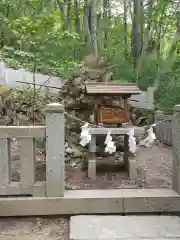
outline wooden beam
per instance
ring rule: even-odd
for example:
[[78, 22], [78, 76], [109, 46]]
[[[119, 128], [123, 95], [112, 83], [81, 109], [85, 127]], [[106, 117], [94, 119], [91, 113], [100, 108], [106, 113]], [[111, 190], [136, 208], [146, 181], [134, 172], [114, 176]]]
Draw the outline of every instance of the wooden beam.
[[95, 135], [104, 135], [108, 133], [110, 130], [111, 134], [118, 135], [123, 135], [127, 134], [130, 130], [132, 128], [134, 129], [136, 135], [141, 135], [145, 133], [145, 129], [142, 127], [137, 127], [123, 128], [91, 128], [90, 126], [89, 130], [90, 134]]

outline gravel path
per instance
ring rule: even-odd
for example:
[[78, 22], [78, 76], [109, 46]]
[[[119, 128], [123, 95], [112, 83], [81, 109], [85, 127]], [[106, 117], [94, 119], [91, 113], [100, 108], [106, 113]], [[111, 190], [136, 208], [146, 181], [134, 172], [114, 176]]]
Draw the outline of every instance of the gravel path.
[[[126, 173], [102, 173], [98, 175], [96, 181], [89, 180], [87, 177], [87, 173], [82, 171], [79, 166], [73, 167], [70, 164], [66, 166], [66, 179], [68, 187], [72, 189], [79, 189], [87, 188], [85, 189], [98, 188], [136, 188], [167, 187], [171, 188], [172, 168], [172, 148], [160, 144], [154, 145], [150, 148], [141, 148], [137, 155], [139, 178], [138, 183], [128, 180]], [[68, 240], [69, 230], [69, 219], [60, 217], [62, 218], [21, 218], [17, 219], [9, 218], [0, 219], [0, 240]], [[45, 161], [41, 158], [38, 157], [39, 159], [37, 166], [37, 180], [43, 180], [45, 175]], [[13, 180], [19, 180], [19, 160], [15, 159], [13, 161], [13, 171], [14, 169]]]
[[157, 144], [159, 145], [154, 145], [150, 148], [142, 148], [138, 155], [138, 167], [140, 180], [143, 187], [148, 188], [171, 188], [172, 184], [171, 182], [172, 180], [172, 163], [173, 159], [172, 154], [172, 148], [162, 144]]

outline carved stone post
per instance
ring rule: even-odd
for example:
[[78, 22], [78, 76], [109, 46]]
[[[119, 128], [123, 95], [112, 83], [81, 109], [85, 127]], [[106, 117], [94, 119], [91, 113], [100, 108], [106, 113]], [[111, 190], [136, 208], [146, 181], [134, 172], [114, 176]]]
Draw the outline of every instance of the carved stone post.
[[53, 104], [48, 104], [46, 108], [46, 137], [47, 135], [46, 144], [46, 193], [48, 197], [63, 197], [64, 195], [64, 187], [65, 183], [64, 176], [64, 167], [65, 169], [64, 163], [65, 159], [64, 158], [65, 145], [64, 143], [65, 139], [64, 128], [64, 106], [60, 104], [56, 103], [51, 103]]
[[172, 140], [173, 154], [173, 158], [172, 175], [172, 187], [179, 195], [180, 193], [180, 105], [176, 105], [174, 108], [174, 114], [172, 118]]
[[162, 138], [163, 138], [162, 134], [163, 134], [162, 124], [160, 122], [158, 125], [158, 122], [163, 120], [164, 119], [163, 115], [163, 111], [159, 110], [155, 111], [155, 123], [157, 123], [155, 127], [155, 132], [157, 139], [161, 142], [162, 142]]

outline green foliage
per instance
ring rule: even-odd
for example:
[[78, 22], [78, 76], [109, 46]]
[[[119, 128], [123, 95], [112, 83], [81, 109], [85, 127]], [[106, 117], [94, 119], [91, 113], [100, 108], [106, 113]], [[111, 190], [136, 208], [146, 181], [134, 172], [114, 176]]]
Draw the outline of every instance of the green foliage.
[[27, 87], [22, 90], [18, 90], [12, 91], [10, 96], [11, 100], [15, 106], [18, 111], [23, 113], [27, 118], [33, 122], [34, 122], [38, 123], [43, 122], [44, 118], [43, 112], [44, 108], [48, 102], [48, 99], [44, 97], [40, 94], [40, 91], [36, 90], [34, 92], [34, 89], [30, 87]]
[[9, 65], [15, 68], [25, 68], [31, 71], [35, 70], [43, 73], [47, 73], [55, 75], [67, 76], [72, 70], [74, 66], [75, 59], [72, 54], [75, 47], [79, 45], [78, 42], [79, 38], [76, 33], [71, 33], [67, 31], [62, 31], [61, 27], [62, 23], [59, 12], [55, 10], [51, 9], [51, 11], [47, 8], [43, 9], [43, 11], [36, 13], [37, 9], [35, 7], [33, 14], [29, 16], [21, 15], [17, 18], [13, 19], [7, 19], [6, 23], [8, 31], [12, 34], [14, 43], [9, 46], [5, 45], [1, 50], [1, 56], [7, 61]]
[[167, 110], [169, 109], [173, 109], [174, 105], [180, 103], [180, 60], [180, 56], [178, 55], [176, 55], [176, 59], [173, 64], [171, 70], [170, 70], [161, 77], [161, 83], [156, 94], [156, 100], [160, 108]]

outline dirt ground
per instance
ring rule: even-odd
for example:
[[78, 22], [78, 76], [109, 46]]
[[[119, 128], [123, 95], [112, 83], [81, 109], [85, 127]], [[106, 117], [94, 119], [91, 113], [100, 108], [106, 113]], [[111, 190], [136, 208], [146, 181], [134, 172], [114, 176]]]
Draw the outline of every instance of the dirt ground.
[[66, 170], [66, 179], [68, 187], [74, 189], [95, 189], [118, 188], [171, 188], [172, 170], [172, 155], [171, 148], [165, 145], [157, 144], [159, 145], [154, 145], [150, 148], [146, 148], [140, 147], [140, 148], [137, 154], [138, 174], [138, 181], [136, 182], [133, 180], [129, 180], [127, 173], [121, 171], [115, 172], [102, 172], [97, 174], [96, 180], [92, 180], [88, 179], [87, 175], [87, 171], [82, 171], [80, 166], [72, 167], [69, 165]]
[[[138, 152], [137, 156], [139, 181], [137, 182], [128, 179], [127, 173], [121, 172], [102, 172], [98, 174], [96, 181], [90, 180], [87, 177], [87, 171], [82, 171], [80, 165], [77, 163], [68, 162], [66, 165], [66, 185], [68, 189], [87, 189], [118, 188], [152, 188], [156, 187], [165, 188], [171, 188], [172, 170], [172, 152], [171, 148], [160, 144], [155, 144], [150, 148], [141, 147]], [[69, 219], [60, 217], [62, 218], [21, 218], [17, 219], [9, 218], [0, 219], [0, 240], [50, 240], [68, 240], [69, 224]], [[37, 156], [37, 180], [41, 181], [45, 179], [45, 163], [43, 155], [39, 154]], [[16, 154], [13, 156], [12, 167], [13, 173], [12, 180], [17, 181], [19, 180], [19, 170], [20, 162]]]
[[69, 219], [63, 218], [31, 218], [8, 218], [4, 219], [0, 219], [0, 240], [67, 240], [69, 239], [68, 234], [69, 236]]
[[138, 155], [138, 164], [139, 178], [141, 183], [141, 187], [148, 188], [171, 188], [172, 186], [172, 163], [173, 159], [172, 152], [172, 148], [162, 144], [157, 144], [159, 145], [155, 145], [150, 148], [142, 148]]

